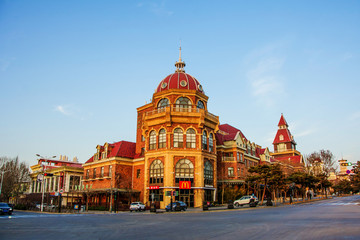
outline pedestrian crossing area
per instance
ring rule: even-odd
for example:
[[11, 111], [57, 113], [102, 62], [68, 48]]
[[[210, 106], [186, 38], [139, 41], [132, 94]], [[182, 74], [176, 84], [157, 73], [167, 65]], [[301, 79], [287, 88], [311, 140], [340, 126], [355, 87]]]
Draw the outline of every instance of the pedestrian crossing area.
[[319, 203], [316, 205], [327, 206], [340, 206], [355, 205], [360, 205], [360, 203], [354, 202], [337, 202], [331, 203], [331, 202], [329, 203]]

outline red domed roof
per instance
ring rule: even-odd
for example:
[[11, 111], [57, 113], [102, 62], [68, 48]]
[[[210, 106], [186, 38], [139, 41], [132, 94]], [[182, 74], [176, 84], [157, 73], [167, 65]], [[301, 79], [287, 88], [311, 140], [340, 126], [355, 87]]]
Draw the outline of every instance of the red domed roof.
[[169, 75], [162, 80], [156, 89], [155, 93], [171, 89], [178, 89], [195, 90], [204, 93], [202, 87], [196, 78], [182, 71], [178, 71], [174, 73]]

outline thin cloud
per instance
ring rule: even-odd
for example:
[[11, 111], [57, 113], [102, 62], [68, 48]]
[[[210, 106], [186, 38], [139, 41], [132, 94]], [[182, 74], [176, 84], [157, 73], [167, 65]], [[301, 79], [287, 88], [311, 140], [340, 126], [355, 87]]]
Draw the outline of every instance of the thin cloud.
[[353, 121], [360, 119], [360, 111], [359, 111], [357, 112], [356, 112], [352, 114], [351, 115], [349, 118], [352, 122]]
[[269, 106], [274, 105], [277, 97], [284, 92], [284, 87], [282, 81], [281, 71], [285, 61], [284, 58], [277, 57], [267, 57], [255, 60], [255, 63], [252, 63], [252, 67], [248, 70], [247, 74], [247, 78], [250, 84], [252, 91], [253, 96], [257, 98], [260, 103], [265, 104]]
[[63, 114], [63, 115], [67, 115], [67, 116], [71, 115], [70, 111], [68, 110], [66, 106], [59, 105], [55, 107], [55, 111], [57, 111]]
[[158, 3], [144, 2], [138, 2], [136, 6], [140, 8], [145, 7], [151, 12], [156, 15], [159, 16], [169, 16], [173, 15], [173, 11], [168, 10], [165, 5], [165, 1], [162, 1], [159, 5]]

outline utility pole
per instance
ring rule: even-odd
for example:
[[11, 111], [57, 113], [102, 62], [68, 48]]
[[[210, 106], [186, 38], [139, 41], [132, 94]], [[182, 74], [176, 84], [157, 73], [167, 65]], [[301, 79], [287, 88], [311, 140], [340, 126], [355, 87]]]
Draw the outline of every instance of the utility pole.
[[[45, 188], [45, 172], [46, 170], [44, 165], [42, 165], [42, 176], [43, 174], [42, 183], [42, 193], [41, 208], [41, 212], [43, 212], [43, 205]], [[48, 159], [41, 156], [42, 155], [36, 154], [36, 156], [38, 156], [41, 160], [41, 158], [45, 160], [46, 164]], [[54, 158], [57, 156], [53, 156], [50, 158]]]

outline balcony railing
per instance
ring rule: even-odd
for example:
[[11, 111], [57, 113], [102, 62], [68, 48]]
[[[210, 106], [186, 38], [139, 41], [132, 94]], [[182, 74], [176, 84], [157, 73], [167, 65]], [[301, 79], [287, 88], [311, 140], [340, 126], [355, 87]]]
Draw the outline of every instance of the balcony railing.
[[199, 113], [202, 111], [205, 111], [206, 117], [211, 118], [216, 120], [218, 118], [215, 115], [208, 112], [203, 109], [200, 109], [195, 106], [191, 105], [185, 106], [187, 105], [181, 105], [173, 104], [175, 105], [170, 105], [166, 107], [157, 108], [156, 110], [146, 112], [145, 115], [147, 116], [151, 116], [157, 114], [164, 113], [168, 111], [172, 112], [176, 112]]

